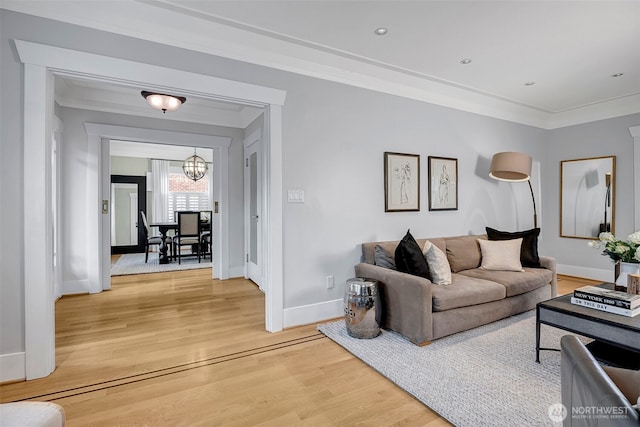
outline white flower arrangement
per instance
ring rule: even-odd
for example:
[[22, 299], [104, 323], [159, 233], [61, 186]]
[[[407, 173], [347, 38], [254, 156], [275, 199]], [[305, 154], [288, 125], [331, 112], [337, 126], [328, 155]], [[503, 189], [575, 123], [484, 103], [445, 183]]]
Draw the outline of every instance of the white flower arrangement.
[[636, 231], [628, 236], [628, 240], [625, 241], [616, 239], [612, 233], [608, 232], [600, 233], [599, 240], [593, 240], [588, 242], [589, 247], [598, 248], [604, 247], [602, 254], [608, 256], [614, 261], [619, 261], [633, 263], [640, 263], [640, 231]]

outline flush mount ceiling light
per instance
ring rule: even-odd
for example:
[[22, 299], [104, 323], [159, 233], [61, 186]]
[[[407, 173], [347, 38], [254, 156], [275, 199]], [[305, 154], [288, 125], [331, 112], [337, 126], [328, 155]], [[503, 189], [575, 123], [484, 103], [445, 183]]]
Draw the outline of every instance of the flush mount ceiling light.
[[178, 109], [182, 104], [186, 102], [186, 97], [182, 97], [171, 95], [157, 93], [145, 91], [142, 91], [141, 94], [147, 101], [149, 105], [153, 108], [163, 111], [164, 114], [167, 111], [174, 111]]
[[528, 81], [523, 84], [526, 86], [531, 86], [535, 85], [536, 82], [534, 81]]
[[208, 168], [205, 160], [197, 155], [196, 148], [194, 148], [194, 155], [187, 158], [183, 163], [182, 169], [186, 176], [194, 181], [197, 181], [205, 176]]
[[615, 78], [623, 76], [625, 74], [621, 72], [620, 73], [616, 73], [610, 76]]
[[381, 27], [376, 29], [375, 29], [374, 33], [379, 36], [386, 35], [388, 31], [387, 28]]
[[460, 59], [460, 64], [466, 65], [471, 63], [472, 61], [473, 60], [469, 58], [465, 58], [461, 60]]

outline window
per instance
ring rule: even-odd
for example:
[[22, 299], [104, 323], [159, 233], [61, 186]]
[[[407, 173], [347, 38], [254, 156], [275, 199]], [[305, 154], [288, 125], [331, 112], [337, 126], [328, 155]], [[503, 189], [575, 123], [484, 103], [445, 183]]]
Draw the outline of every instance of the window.
[[209, 183], [209, 174], [195, 182], [187, 177], [185, 175], [180, 167], [171, 166], [169, 172], [169, 188], [168, 215], [169, 221], [178, 221], [174, 216], [174, 211], [194, 211], [211, 210]]

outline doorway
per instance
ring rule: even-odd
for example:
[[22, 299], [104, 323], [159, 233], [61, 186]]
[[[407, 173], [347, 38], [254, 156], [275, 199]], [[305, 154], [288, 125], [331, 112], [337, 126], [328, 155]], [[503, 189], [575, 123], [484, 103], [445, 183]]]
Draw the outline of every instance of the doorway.
[[[23, 90], [23, 148], [33, 155], [24, 161], [24, 169], [34, 169], [34, 161], [38, 161], [33, 176], [23, 186], [24, 200], [33, 200], [34, 211], [39, 213], [26, 218], [32, 226], [24, 230], [23, 237], [25, 248], [51, 234], [51, 224], [47, 215], [40, 214], [51, 210], [51, 192], [45, 184], [50, 177], [48, 161], [50, 126], [54, 105], [53, 75], [118, 83], [124, 86], [139, 87], [162, 87], [177, 93], [190, 93], [204, 98], [234, 100], [240, 103], [264, 106], [267, 125], [265, 143], [266, 169], [262, 171], [266, 181], [265, 203], [267, 207], [263, 229], [265, 273], [264, 278], [269, 290], [265, 299], [265, 319], [266, 329], [273, 332], [282, 330], [284, 325], [283, 300], [283, 281], [282, 158], [282, 108], [286, 95], [285, 91], [179, 70], [19, 40], [14, 40], [21, 61], [25, 80], [30, 82]], [[45, 247], [24, 260], [24, 309], [25, 327], [24, 378], [32, 379], [48, 376], [55, 369], [55, 320], [51, 265], [52, 255], [51, 247]], [[94, 167], [88, 169], [87, 186], [97, 190], [87, 195], [88, 203], [98, 208], [96, 215], [89, 218], [87, 229], [97, 230], [98, 238], [88, 243], [88, 283], [101, 289], [103, 274], [102, 220], [103, 194], [100, 177], [104, 166], [99, 164], [105, 151], [99, 140], [115, 136], [107, 133], [95, 133], [89, 134], [88, 155]], [[98, 70], [95, 66], [97, 56], [102, 62]]]
[[142, 220], [140, 212], [146, 212], [146, 177], [123, 175], [111, 175], [111, 189], [110, 194], [111, 206], [110, 215], [111, 229], [110, 236], [111, 254], [141, 253], [145, 252], [145, 242], [146, 238], [144, 230], [140, 225]]

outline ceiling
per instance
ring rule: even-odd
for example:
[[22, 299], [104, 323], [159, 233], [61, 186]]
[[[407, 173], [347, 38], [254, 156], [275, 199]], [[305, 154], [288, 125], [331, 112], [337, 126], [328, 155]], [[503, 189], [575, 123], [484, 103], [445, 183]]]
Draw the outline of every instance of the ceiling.
[[[640, 112], [640, 1], [537, 1], [515, 0], [489, 1], [315, 1], [311, 0], [271, 1], [136, 0], [76, 2], [65, 0], [53, 2], [34, 0], [27, 2], [4, 0], [1, 6], [5, 8], [137, 37], [330, 80], [549, 129], [584, 122]], [[375, 35], [374, 29], [387, 28], [387, 35]]]
[[234, 103], [193, 97], [188, 97], [186, 102], [176, 111], [165, 113], [150, 107], [141, 94], [141, 90], [153, 90], [153, 88], [143, 88], [120, 86], [112, 83], [80, 80], [56, 77], [55, 88], [55, 99], [58, 104], [64, 107], [84, 109], [153, 118], [163, 118], [179, 121], [239, 128], [245, 128], [262, 113], [262, 108]]
[[[172, 160], [182, 162], [189, 157], [194, 156], [194, 148], [190, 147], [160, 144], [141, 142], [117, 140], [110, 140], [110, 156], [132, 157], [149, 159]], [[213, 159], [213, 150], [205, 148], [198, 148], [195, 152], [198, 156], [202, 158], [208, 163], [212, 163]]]

